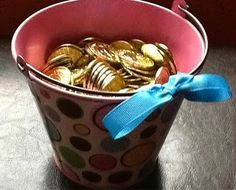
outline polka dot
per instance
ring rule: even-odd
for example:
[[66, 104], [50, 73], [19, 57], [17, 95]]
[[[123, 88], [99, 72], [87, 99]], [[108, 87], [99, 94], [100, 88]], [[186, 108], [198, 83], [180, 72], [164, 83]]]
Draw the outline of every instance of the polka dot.
[[104, 127], [102, 123], [102, 120], [106, 114], [114, 108], [117, 104], [111, 104], [103, 106], [95, 111], [93, 117], [93, 121], [95, 125], [99, 128], [104, 131], [107, 131]]
[[74, 102], [68, 99], [63, 98], [59, 98], [57, 101], [57, 105], [59, 109], [62, 113], [68, 117], [73, 119], [80, 118], [83, 116], [83, 111], [81, 107]]
[[132, 173], [129, 171], [120, 171], [116, 173], [115, 173], [111, 175], [110, 175], [108, 179], [110, 183], [114, 184], [118, 184], [123, 183], [129, 181], [132, 176]]
[[156, 131], [157, 130], [157, 126], [151, 126], [147, 128], [142, 131], [140, 135], [141, 138], [144, 139], [151, 137]]
[[145, 120], [145, 121], [149, 122], [157, 119], [161, 113], [161, 109], [158, 109], [156, 110], [148, 116]]
[[174, 97], [176, 98], [166, 106], [161, 116], [161, 120], [163, 123], [172, 122], [173, 122], [173, 121], [175, 117], [175, 116], [177, 113], [182, 102], [182, 96], [176, 96], [178, 97]]
[[103, 140], [102, 139], [101, 145], [105, 151], [106, 150], [108, 152], [114, 153], [115, 152], [119, 152], [124, 150], [129, 146], [130, 142], [128, 138], [126, 137], [121, 138], [116, 140], [112, 139], [112, 137], [108, 137]]
[[90, 134], [90, 130], [86, 125], [82, 124], [75, 124], [73, 127], [75, 132], [80, 135], [86, 136]]
[[59, 114], [52, 108], [51, 107], [46, 105], [45, 107], [45, 111], [46, 113], [50, 118], [51, 119], [56, 122], [60, 122], [61, 120]]
[[70, 138], [70, 141], [72, 145], [76, 148], [81, 151], [89, 151], [91, 148], [91, 144], [87, 141], [86, 140], [79, 137], [74, 137], [74, 136]]
[[117, 163], [116, 159], [113, 156], [109, 155], [101, 154], [97, 154], [92, 156], [89, 158], [89, 163], [95, 168], [101, 170], [110, 170], [114, 168], [115, 168], [115, 167]]
[[45, 90], [44, 89], [40, 89], [40, 94], [47, 99], [50, 99], [51, 97], [49, 93]]
[[148, 176], [150, 173], [151, 175], [151, 172], [155, 169], [156, 165], [156, 161], [153, 159], [151, 160], [144, 165], [143, 167], [140, 171], [139, 176], [140, 178], [144, 178]]
[[129, 150], [123, 155], [121, 159], [121, 163], [125, 166], [131, 167], [136, 165], [141, 164], [147, 160], [151, 155], [154, 152], [155, 148], [155, 143], [150, 143], [152, 142], [148, 143], [147, 143], [136, 146]]
[[58, 130], [54, 124], [46, 117], [45, 116], [46, 125], [46, 129], [51, 140], [54, 141], [59, 141], [61, 140], [61, 136]]
[[81, 157], [76, 153], [67, 147], [61, 146], [60, 145], [59, 150], [60, 152], [62, 157], [63, 157], [65, 161], [66, 161], [72, 166], [78, 168], [84, 168], [85, 166], [85, 162], [82, 157]]
[[96, 183], [101, 181], [102, 177], [98, 174], [94, 172], [88, 171], [83, 171], [82, 174], [83, 177], [87, 180], [91, 182], [92, 182]]
[[62, 165], [62, 169], [65, 173], [67, 177], [68, 176], [72, 181], [79, 181], [80, 180], [77, 174], [66, 164], [62, 162], [61, 165]]

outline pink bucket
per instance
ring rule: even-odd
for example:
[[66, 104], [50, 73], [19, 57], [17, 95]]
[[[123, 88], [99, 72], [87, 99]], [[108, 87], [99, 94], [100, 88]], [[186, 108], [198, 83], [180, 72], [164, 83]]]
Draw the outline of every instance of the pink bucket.
[[[54, 157], [56, 164], [63, 174], [75, 182], [87, 187], [98, 188], [108, 187], [113, 188], [119, 188], [131, 186], [141, 181], [153, 171], [158, 154], [180, 106], [183, 98], [179, 95], [168, 105], [158, 110], [144, 121], [137, 129], [127, 136], [117, 140], [113, 140], [102, 124], [101, 120], [109, 111], [122, 101], [128, 98], [132, 94], [128, 93], [116, 93], [92, 92], [88, 90], [59, 84], [38, 71], [43, 68], [47, 57], [52, 49], [63, 43], [72, 43], [89, 36], [95, 36], [108, 41], [135, 38], [150, 42], [160, 42], [166, 44], [172, 52], [177, 65], [177, 71], [194, 74], [199, 71], [207, 54], [208, 44], [206, 33], [199, 21], [190, 13], [186, 10], [186, 6], [183, 0], [174, 2], [172, 11], [163, 7], [149, 3], [135, 0], [78, 0], [59, 3], [45, 8], [37, 12], [24, 21], [18, 28], [14, 35], [12, 42], [12, 53], [18, 67], [26, 77], [31, 90], [33, 94], [49, 135], [55, 153]], [[187, 15], [188, 20], [179, 15]]]

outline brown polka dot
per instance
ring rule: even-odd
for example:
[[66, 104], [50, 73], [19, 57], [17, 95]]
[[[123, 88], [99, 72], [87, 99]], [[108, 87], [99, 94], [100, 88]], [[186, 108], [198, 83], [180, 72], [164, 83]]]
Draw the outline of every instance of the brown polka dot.
[[93, 121], [95, 125], [99, 128], [104, 131], [108, 131], [104, 128], [102, 121], [102, 120], [106, 114], [114, 108], [117, 104], [109, 104], [104, 106], [103, 106], [95, 111], [93, 115]]
[[134, 147], [127, 151], [121, 158], [121, 163], [124, 165], [129, 167], [137, 165], [142, 163], [148, 159], [154, 151], [155, 149], [155, 143], [149, 142], [150, 143], [141, 144]]
[[132, 173], [129, 171], [120, 171], [116, 173], [115, 173], [111, 175], [110, 175], [108, 179], [110, 183], [114, 184], [118, 184], [123, 183], [129, 181], [132, 176]]
[[156, 131], [157, 130], [157, 126], [151, 126], [147, 128], [142, 131], [140, 135], [141, 138], [144, 139], [151, 137]]
[[83, 177], [87, 180], [91, 182], [92, 182], [96, 183], [101, 181], [102, 177], [98, 174], [94, 172], [88, 171], [83, 171], [82, 174]]
[[91, 156], [89, 159], [89, 163], [95, 168], [101, 170], [110, 170], [114, 168], [115, 168], [115, 167], [117, 163], [116, 159], [113, 156], [104, 154], [98, 154]]
[[59, 98], [57, 101], [57, 105], [59, 109], [62, 113], [68, 117], [73, 119], [80, 118], [83, 116], [83, 111], [81, 107], [77, 104], [71, 100], [63, 98]]
[[73, 127], [75, 132], [80, 135], [86, 136], [90, 134], [90, 130], [86, 125], [78, 123], [79, 124], [75, 124]]
[[145, 120], [145, 121], [149, 122], [157, 119], [161, 113], [161, 109], [158, 109], [156, 110], [148, 116]]
[[49, 93], [45, 90], [44, 89], [40, 89], [40, 94], [47, 99], [50, 99], [51, 97]]
[[61, 120], [59, 115], [54, 109], [49, 106], [46, 105], [45, 107], [45, 111], [50, 118], [54, 121], [56, 122], [60, 122]]
[[89, 151], [91, 148], [91, 144], [87, 141], [84, 139], [77, 137], [72, 136], [70, 139], [71, 144], [76, 148], [81, 151]]

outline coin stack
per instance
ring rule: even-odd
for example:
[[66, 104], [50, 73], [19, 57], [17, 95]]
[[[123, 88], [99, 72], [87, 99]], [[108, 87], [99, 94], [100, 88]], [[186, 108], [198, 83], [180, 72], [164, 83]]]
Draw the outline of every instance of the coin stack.
[[161, 43], [146, 43], [139, 39], [131, 39], [130, 41], [120, 40], [114, 41], [110, 43], [107, 43], [100, 39], [94, 37], [90, 37], [81, 40], [77, 43], [71, 44], [63, 44], [53, 50], [46, 61], [47, 63], [45, 68], [41, 71], [50, 77], [59, 81], [62, 83], [82, 87], [90, 90], [119, 92], [132, 92], [145, 85], [152, 83], [163, 84], [167, 82], [170, 75], [176, 74], [177, 71], [172, 53], [167, 46]]

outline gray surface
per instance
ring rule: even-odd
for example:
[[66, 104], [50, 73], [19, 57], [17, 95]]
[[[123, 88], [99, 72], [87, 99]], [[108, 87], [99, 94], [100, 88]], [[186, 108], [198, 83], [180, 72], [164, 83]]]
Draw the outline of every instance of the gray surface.
[[[158, 189], [171, 190], [182, 189], [193, 190], [197, 189], [206, 190], [236, 190], [236, 113], [235, 109], [236, 101], [235, 97], [229, 101], [215, 104], [195, 103], [184, 101], [174, 123], [159, 155], [158, 164], [154, 173], [143, 183], [134, 189]], [[73, 189], [80, 188], [60, 174], [51, 160], [52, 150], [49, 140], [28, 87], [24, 78], [15, 66], [10, 53], [10, 40], [0, 40], [0, 177], [0, 189]], [[211, 47], [203, 70], [203, 74], [207, 72], [220, 74], [228, 80], [234, 94], [236, 91], [235, 83], [236, 79], [236, 49], [219, 47]]]

